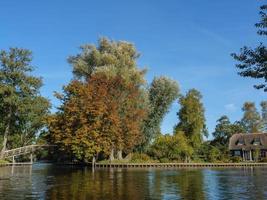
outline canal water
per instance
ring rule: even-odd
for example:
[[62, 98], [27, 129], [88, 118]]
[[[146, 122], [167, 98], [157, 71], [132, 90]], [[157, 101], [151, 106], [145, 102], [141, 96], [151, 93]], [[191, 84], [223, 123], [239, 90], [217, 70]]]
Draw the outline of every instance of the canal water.
[[92, 168], [81, 167], [59, 166], [44, 164], [34, 164], [33, 166], [15, 167], [0, 167], [0, 200], [7, 200], [29, 199], [76, 200], [83, 200], [92, 199], [99, 200], [112, 199], [117, 200], [168, 199], [173, 200], [177, 199], [194, 200], [201, 200], [208, 199], [212, 200], [221, 199], [229, 200], [240, 199], [258, 200], [267, 199], [267, 168], [262, 167], [238, 168], [226, 168], [222, 169], [214, 168], [186, 169], [99, 169], [92, 172]]

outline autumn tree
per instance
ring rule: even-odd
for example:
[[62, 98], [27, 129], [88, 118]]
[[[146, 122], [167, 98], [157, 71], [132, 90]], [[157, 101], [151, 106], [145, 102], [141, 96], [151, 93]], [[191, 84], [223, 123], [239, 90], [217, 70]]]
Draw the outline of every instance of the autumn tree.
[[179, 88], [177, 82], [170, 79], [162, 76], [163, 77], [158, 77], [154, 78], [149, 88], [148, 95], [149, 93], [149, 110], [147, 119], [144, 122], [143, 130], [144, 134], [144, 139], [143, 146], [146, 147], [156, 136], [160, 134], [160, 126], [162, 121], [164, 117], [168, 112], [170, 107], [173, 102], [178, 96], [179, 92]]
[[191, 144], [194, 148], [198, 148], [202, 142], [203, 140], [203, 136], [207, 136], [207, 132], [205, 122], [204, 107], [201, 101], [202, 97], [202, 96], [199, 91], [195, 90], [197, 89], [192, 89], [187, 92], [185, 96], [181, 95], [179, 99], [179, 102], [181, 107], [178, 113], [177, 113], [179, 120], [179, 121], [175, 128], [175, 132], [180, 131], [184, 132], [184, 133], [188, 139], [189, 138]]
[[[133, 147], [139, 143], [141, 138], [141, 124], [146, 113], [144, 108], [139, 106], [140, 96], [139, 89], [132, 85], [126, 83], [124, 79], [118, 76], [113, 77], [109, 77], [103, 73], [95, 73], [90, 79], [90, 83], [85, 83], [75, 80], [66, 87], [63, 95], [58, 95], [62, 102], [59, 112], [50, 120], [50, 130], [54, 143], [58, 144], [64, 152], [66, 151], [73, 155], [79, 160], [86, 162], [101, 152], [112, 157], [114, 149], [127, 152], [131, 151]], [[122, 98], [121, 94], [125, 95], [124, 90], [128, 90], [128, 98]], [[122, 117], [120, 112], [127, 113], [127, 116]]]
[[243, 118], [242, 116], [241, 122], [244, 128], [246, 133], [256, 133], [260, 131], [261, 127], [261, 119], [260, 115], [257, 110], [255, 106], [255, 103], [251, 102], [245, 102], [242, 109], [243, 113]]
[[[257, 89], [263, 89], [266, 93], [267, 89], [267, 84], [266, 86], [267, 78], [267, 51], [266, 44], [264, 43], [260, 43], [255, 49], [245, 46], [242, 48], [239, 54], [234, 53], [232, 54], [233, 58], [239, 62], [240, 63], [236, 64], [236, 68], [240, 71], [237, 73], [241, 76], [245, 77], [249, 77], [262, 80], [262, 83], [253, 86]], [[258, 28], [258, 32], [257, 33], [261, 36], [266, 37], [267, 35], [267, 15], [266, 11], [267, 9], [267, 5], [264, 5], [260, 7], [260, 13], [259, 13], [261, 18], [259, 22], [255, 24], [256, 28]], [[266, 41], [265, 39], [264, 42]]]
[[15, 146], [30, 144], [40, 130], [44, 128], [45, 124], [45, 118], [49, 112], [50, 105], [48, 100], [40, 95], [40, 87], [42, 86], [42, 82], [41, 78], [35, 77], [30, 74], [35, 68], [31, 65], [32, 58], [32, 54], [29, 50], [16, 48], [10, 48], [8, 52], [4, 50], [0, 51], [0, 124], [0, 133], [3, 137], [2, 148], [2, 153], [5, 151], [8, 145], [13, 146], [10, 138], [17, 136], [17, 141]]

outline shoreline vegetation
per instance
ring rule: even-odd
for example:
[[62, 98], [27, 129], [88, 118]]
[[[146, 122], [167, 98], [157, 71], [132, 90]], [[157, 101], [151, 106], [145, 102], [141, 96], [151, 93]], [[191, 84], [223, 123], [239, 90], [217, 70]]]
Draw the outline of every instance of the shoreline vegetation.
[[[107, 38], [100, 38], [96, 44], [85, 44], [80, 47], [80, 52], [68, 57], [67, 61], [72, 67], [73, 78], [63, 87], [61, 92], [56, 92], [55, 96], [60, 102], [55, 113], [51, 113], [51, 104], [49, 100], [41, 95], [40, 90], [43, 84], [42, 79], [32, 75], [34, 68], [32, 64], [32, 52], [26, 49], [14, 48], [0, 51], [0, 140], [1, 146], [0, 159], [4, 159], [4, 152], [8, 149], [26, 146], [30, 144], [47, 144], [57, 146], [56, 150], [38, 152], [37, 159], [48, 159], [55, 162], [98, 163], [151, 163], [184, 163], [188, 165], [195, 163], [241, 163], [242, 159], [240, 155], [229, 156], [229, 140], [233, 134], [239, 133], [250, 134], [267, 132], [267, 100], [260, 103], [261, 113], [254, 102], [245, 102], [242, 107], [243, 115], [239, 121], [231, 122], [228, 116], [224, 115], [219, 118], [210, 140], [206, 122], [202, 93], [193, 87], [182, 95], [178, 82], [165, 76], [154, 77], [149, 84], [146, 79], [147, 69], [138, 65], [138, 59], [140, 55], [134, 44], [126, 41], [114, 41]], [[240, 70], [239, 75], [247, 77], [258, 78], [266, 77], [266, 60], [267, 48], [262, 44], [254, 50], [244, 47], [239, 54], [231, 54], [237, 62], [236, 67]], [[178, 103], [177, 116], [177, 121], [171, 133], [162, 133], [161, 126], [163, 120], [174, 102]], [[259, 30], [260, 35], [266, 36], [267, 17], [265, 4], [261, 8], [261, 20], [256, 26]], [[256, 150], [250, 157], [262, 163], [266, 162], [266, 153], [262, 157]], [[267, 91], [267, 85], [261, 84], [254, 87]], [[20, 160], [26, 159], [21, 156]]]

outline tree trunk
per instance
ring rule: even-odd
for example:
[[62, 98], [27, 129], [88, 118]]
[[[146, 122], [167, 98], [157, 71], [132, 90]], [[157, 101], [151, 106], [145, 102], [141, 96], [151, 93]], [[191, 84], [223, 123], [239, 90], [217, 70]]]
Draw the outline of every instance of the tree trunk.
[[8, 126], [10, 126], [9, 123], [8, 123], [5, 129], [3, 141], [2, 145], [1, 154], [0, 158], [2, 159], [4, 155], [4, 153], [6, 150], [7, 141], [9, 133], [9, 131], [10, 127]]
[[122, 150], [120, 150], [117, 152], [117, 156], [118, 160], [122, 160], [123, 159], [122, 154]]
[[11, 118], [10, 120], [11, 116], [11, 109], [9, 109], [9, 112], [7, 118], [7, 122], [6, 127], [4, 132], [4, 136], [2, 146], [0, 157], [2, 159], [4, 157], [4, 153], [6, 150], [7, 143], [8, 137], [10, 130], [10, 124]]
[[109, 158], [110, 161], [113, 161], [114, 159], [114, 148], [112, 147]]

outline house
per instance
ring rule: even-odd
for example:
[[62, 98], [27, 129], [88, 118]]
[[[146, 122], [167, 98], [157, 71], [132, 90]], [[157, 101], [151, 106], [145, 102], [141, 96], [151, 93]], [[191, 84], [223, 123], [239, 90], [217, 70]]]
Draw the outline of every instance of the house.
[[231, 156], [239, 156], [241, 157], [243, 161], [254, 161], [259, 159], [266, 158], [267, 154], [267, 133], [255, 133], [245, 134], [239, 133], [232, 135], [232, 136], [229, 141], [229, 148]]

